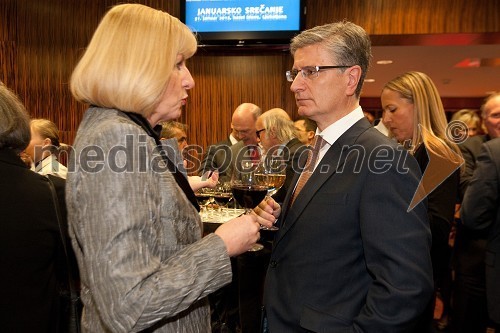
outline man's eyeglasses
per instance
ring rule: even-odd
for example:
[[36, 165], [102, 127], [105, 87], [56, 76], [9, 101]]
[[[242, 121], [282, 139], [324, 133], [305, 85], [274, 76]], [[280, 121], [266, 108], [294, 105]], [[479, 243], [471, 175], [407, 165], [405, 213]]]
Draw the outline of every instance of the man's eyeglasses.
[[260, 138], [260, 133], [263, 131], [265, 131], [265, 129], [261, 129], [261, 130], [256, 131], [256, 135], [259, 140]]
[[287, 71], [286, 72], [286, 78], [288, 82], [293, 82], [298, 74], [300, 72], [303, 78], [314, 78], [318, 77], [320, 71], [329, 69], [342, 68], [348, 68], [353, 66], [341, 65], [337, 65], [339, 66], [306, 66], [299, 70], [295, 69]]

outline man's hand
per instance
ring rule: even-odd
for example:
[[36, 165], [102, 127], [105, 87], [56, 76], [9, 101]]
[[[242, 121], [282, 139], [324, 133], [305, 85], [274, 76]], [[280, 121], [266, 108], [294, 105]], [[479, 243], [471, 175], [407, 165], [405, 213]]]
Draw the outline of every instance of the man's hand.
[[257, 215], [257, 221], [263, 226], [268, 228], [275, 224], [281, 212], [281, 207], [272, 197], [268, 197], [260, 203], [257, 207], [253, 209], [253, 214]]

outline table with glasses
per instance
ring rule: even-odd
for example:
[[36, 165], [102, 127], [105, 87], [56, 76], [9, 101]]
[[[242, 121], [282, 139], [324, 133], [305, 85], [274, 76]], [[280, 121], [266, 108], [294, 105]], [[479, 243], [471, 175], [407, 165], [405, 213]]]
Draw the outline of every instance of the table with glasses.
[[[232, 282], [209, 296], [212, 310], [212, 326], [219, 329], [222, 325], [243, 333], [250, 332], [258, 332], [260, 328], [263, 287], [264, 279], [270, 257], [270, 247], [254, 252], [247, 252], [235, 257], [231, 258], [233, 277]], [[198, 193], [201, 210], [200, 215], [203, 222], [204, 235], [214, 232], [220, 225], [244, 213], [244, 209], [240, 208], [232, 199], [228, 204], [220, 206], [214, 198], [214, 191], [206, 190], [202, 196]]]
[[215, 231], [221, 224], [241, 215], [244, 213], [244, 209], [234, 208], [230, 208], [222, 207], [224, 208], [217, 207], [219, 208], [204, 208], [200, 211], [200, 215], [203, 222], [204, 234], [210, 233]]

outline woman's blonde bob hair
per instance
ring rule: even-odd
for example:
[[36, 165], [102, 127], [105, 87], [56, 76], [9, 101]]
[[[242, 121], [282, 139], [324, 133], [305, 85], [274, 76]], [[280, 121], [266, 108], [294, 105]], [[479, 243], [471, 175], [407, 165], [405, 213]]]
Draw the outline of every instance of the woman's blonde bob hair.
[[412, 154], [422, 142], [428, 151], [436, 155], [449, 160], [460, 165], [463, 161], [461, 152], [457, 145], [448, 138], [447, 133], [447, 119], [441, 99], [437, 89], [430, 77], [425, 74], [420, 72], [411, 71], [401, 75], [386, 83], [383, 89], [388, 89], [397, 92], [404, 98], [414, 105], [413, 120]]
[[179, 53], [185, 59], [189, 58], [196, 52], [197, 44], [195, 37], [188, 27], [167, 13], [139, 4], [125, 4], [115, 6], [106, 13], [96, 30], [85, 52], [71, 75], [70, 88], [73, 95], [78, 101], [107, 108], [113, 108], [128, 112], [135, 112], [147, 117], [151, 114], [158, 104], [163, 94], [176, 63]]

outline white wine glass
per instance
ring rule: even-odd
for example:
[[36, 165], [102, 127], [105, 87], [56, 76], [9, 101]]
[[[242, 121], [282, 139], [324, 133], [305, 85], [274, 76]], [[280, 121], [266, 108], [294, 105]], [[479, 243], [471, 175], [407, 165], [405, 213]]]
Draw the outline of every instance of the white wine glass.
[[[255, 208], [266, 196], [268, 192], [268, 186], [261, 184], [255, 174], [257, 166], [250, 161], [243, 160], [241, 163], [237, 163], [234, 168], [231, 180], [231, 189], [234, 198], [244, 209], [244, 214], [250, 214], [253, 208]], [[263, 248], [263, 244], [256, 244], [248, 251], [258, 251]]]
[[[286, 163], [282, 156], [270, 154], [265, 155], [258, 165], [256, 169], [255, 175], [259, 184], [263, 184], [267, 187], [267, 191], [266, 200], [276, 193], [284, 184], [286, 179]], [[268, 230], [275, 231], [280, 229], [275, 226], [267, 227], [262, 226], [261, 229]]]

